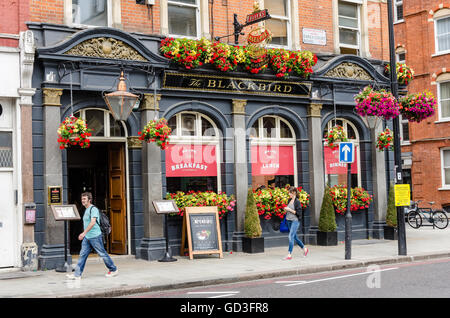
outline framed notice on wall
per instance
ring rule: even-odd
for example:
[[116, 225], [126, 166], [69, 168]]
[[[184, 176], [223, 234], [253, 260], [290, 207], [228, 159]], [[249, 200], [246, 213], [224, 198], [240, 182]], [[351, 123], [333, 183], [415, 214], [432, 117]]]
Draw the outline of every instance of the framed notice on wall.
[[49, 186], [48, 189], [48, 204], [51, 205], [58, 205], [62, 204], [62, 186]]
[[183, 222], [182, 237], [181, 247], [182, 249], [182, 256], [184, 253], [186, 233], [187, 237], [189, 252], [190, 259], [193, 259], [193, 255], [198, 254], [219, 254], [219, 258], [223, 258], [222, 246], [218, 211], [217, 206], [209, 206], [205, 207], [186, 207], [186, 210]]
[[73, 205], [52, 205], [51, 208], [56, 221], [67, 220], [80, 220], [80, 216], [78, 211], [76, 205], [72, 204]]

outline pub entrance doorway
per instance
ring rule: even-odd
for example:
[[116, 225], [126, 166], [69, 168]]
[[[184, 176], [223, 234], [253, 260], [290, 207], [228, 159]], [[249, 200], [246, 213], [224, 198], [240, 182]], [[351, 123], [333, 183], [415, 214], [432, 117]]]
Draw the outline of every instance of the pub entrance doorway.
[[[106, 243], [106, 248], [109, 254], [127, 254], [127, 238], [126, 187], [125, 178], [126, 174], [125, 167], [125, 142], [92, 142], [90, 147], [86, 149], [82, 149], [74, 147], [67, 150], [68, 192], [68, 200], [69, 204], [76, 204], [82, 218], [86, 209], [81, 205], [81, 194], [84, 192], [91, 192], [93, 196], [93, 203], [100, 210], [106, 213], [110, 219], [111, 227], [111, 233]], [[79, 254], [81, 247], [81, 241], [78, 240], [78, 236], [83, 230], [83, 221], [70, 221], [69, 231], [70, 243], [70, 253], [73, 255]]]

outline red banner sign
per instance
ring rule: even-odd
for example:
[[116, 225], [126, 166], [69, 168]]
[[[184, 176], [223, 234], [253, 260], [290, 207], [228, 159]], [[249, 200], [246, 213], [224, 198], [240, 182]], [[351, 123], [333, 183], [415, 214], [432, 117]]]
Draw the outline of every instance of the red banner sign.
[[258, 145], [251, 147], [251, 155], [252, 171], [252, 175], [256, 176], [259, 175], [294, 175], [293, 146], [266, 146]]
[[201, 145], [169, 144], [166, 150], [166, 177], [181, 177], [204, 176], [217, 176], [216, 145]]
[[[325, 174], [347, 174], [347, 163], [339, 163], [339, 147], [333, 150], [327, 146], [324, 147], [325, 167]], [[351, 166], [351, 174], [357, 174], [357, 149], [355, 146], [355, 158], [354, 162]]]

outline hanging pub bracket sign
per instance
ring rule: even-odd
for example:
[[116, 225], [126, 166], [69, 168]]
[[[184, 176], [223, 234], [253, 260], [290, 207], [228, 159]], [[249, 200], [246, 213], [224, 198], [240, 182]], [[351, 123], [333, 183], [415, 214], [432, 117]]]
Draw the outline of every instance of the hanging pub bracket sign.
[[245, 24], [240, 24], [237, 18], [237, 14], [235, 12], [234, 16], [234, 20], [233, 24], [234, 28], [234, 33], [232, 34], [220, 37], [215, 37], [215, 40], [218, 41], [222, 38], [228, 37], [232, 35], [236, 36], [235, 37], [235, 44], [237, 45], [239, 41], [239, 35], [245, 35], [242, 32], [243, 29], [248, 26], [271, 18], [270, 13], [269, 15], [268, 9], [260, 10], [259, 8], [259, 4], [255, 1], [254, 5], [254, 10], [251, 14], [247, 15]]

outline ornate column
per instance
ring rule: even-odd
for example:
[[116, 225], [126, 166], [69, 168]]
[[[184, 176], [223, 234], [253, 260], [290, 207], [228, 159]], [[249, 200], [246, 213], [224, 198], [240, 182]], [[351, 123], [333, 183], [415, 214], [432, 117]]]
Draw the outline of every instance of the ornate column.
[[324, 179], [323, 153], [322, 132], [321, 124], [322, 120], [321, 111], [323, 104], [313, 103], [308, 106], [308, 128], [309, 150], [309, 160], [311, 207], [310, 209], [311, 213], [311, 224], [310, 231], [317, 232], [321, 206], [323, 198], [325, 182]]
[[244, 224], [246, 205], [248, 186], [247, 155], [246, 130], [245, 115], [245, 107], [248, 101], [244, 100], [238, 100], [233, 100], [232, 108], [234, 135], [234, 177], [236, 200], [236, 205], [235, 209], [236, 213], [236, 229], [233, 235], [233, 251], [242, 251], [242, 238], [244, 235]]
[[[161, 149], [154, 143], [143, 143], [142, 150], [142, 169], [143, 191], [144, 231], [144, 237], [136, 248], [136, 258], [148, 260], [157, 260], [163, 258], [165, 251], [165, 239], [163, 231], [163, 216], [157, 215], [152, 203], [153, 200], [162, 200], [162, 182], [161, 159]], [[141, 115], [141, 126], [144, 127], [148, 121], [153, 120], [159, 111], [159, 102], [162, 95], [156, 94], [156, 105], [154, 94], [145, 94], [140, 107]]]
[[[62, 154], [57, 142], [57, 130], [60, 124], [60, 110], [61, 104], [60, 100], [63, 90], [55, 88], [43, 88], [43, 107], [44, 129], [44, 187], [43, 192], [45, 193], [44, 200], [44, 204], [46, 208], [45, 221], [45, 243], [42, 248], [39, 258], [39, 265], [41, 269], [55, 269], [60, 263], [64, 263], [64, 222], [55, 220], [48, 201], [47, 190], [49, 186], [63, 186], [62, 167]], [[68, 260], [69, 265], [71, 260]]]
[[386, 186], [385, 155], [384, 151], [382, 152], [377, 151], [374, 146], [377, 136], [383, 129], [381, 120], [379, 120], [376, 129], [370, 129], [372, 144], [371, 146], [372, 160], [373, 195], [374, 219], [372, 229], [372, 234], [374, 239], [384, 239], [384, 231], [385, 219], [387, 208], [387, 195]]

